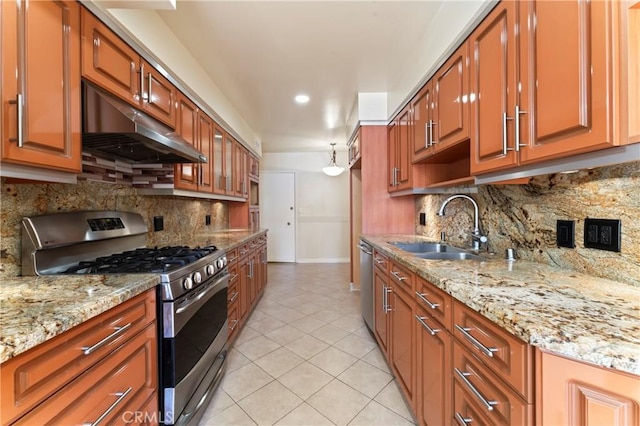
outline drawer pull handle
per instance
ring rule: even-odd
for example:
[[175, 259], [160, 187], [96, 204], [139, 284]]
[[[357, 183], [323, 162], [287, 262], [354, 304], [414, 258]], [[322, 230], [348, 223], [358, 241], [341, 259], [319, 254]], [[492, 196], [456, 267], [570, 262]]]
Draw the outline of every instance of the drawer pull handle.
[[442, 331], [439, 329], [433, 329], [427, 324], [423, 321], [427, 318], [425, 317], [421, 317], [417, 315], [415, 315], [415, 317], [429, 333], [433, 336], [435, 336], [438, 332]]
[[469, 424], [473, 422], [473, 419], [469, 418], [464, 418], [460, 413], [456, 412], [455, 414], [455, 418], [458, 423], [460, 426], [464, 426]]
[[115, 409], [118, 404], [123, 401], [132, 390], [132, 387], [129, 387], [126, 391], [122, 392], [118, 392], [112, 395], [119, 397], [118, 398], [95, 422], [89, 422], [83, 423], [83, 426], [96, 426]]
[[237, 272], [236, 274], [231, 275], [229, 281], [230, 283], [234, 281], [235, 281], [238, 276]]
[[237, 260], [237, 256], [235, 256], [233, 257], [228, 259], [228, 263], [231, 263], [236, 261]]
[[385, 262], [385, 260], [383, 259], [379, 259], [374, 257], [374, 259], [377, 264], [381, 264]]
[[230, 328], [229, 326], [229, 330], [231, 333], [235, 329], [239, 322], [239, 320], [233, 320], [232, 323], [233, 324]]
[[399, 272], [393, 271], [391, 273], [397, 280], [401, 282], [408, 279], [408, 277], [404, 277], [400, 276]]
[[115, 338], [132, 326], [132, 323], [129, 323], [121, 327], [115, 327], [115, 331], [111, 334], [107, 336], [100, 341], [93, 345], [89, 347], [85, 347], [81, 348], [84, 355], [89, 355], [93, 352], [106, 344], [111, 340]]
[[484, 345], [469, 333], [467, 332], [472, 329], [462, 327], [455, 323], [456, 330], [457, 329], [462, 333], [464, 337], [480, 350], [488, 357], [493, 357], [493, 353], [499, 350], [496, 348], [489, 348]]
[[239, 292], [234, 292], [231, 297], [230, 299], [229, 297], [229, 302], [233, 303], [237, 298], [239, 294]]
[[430, 307], [430, 308], [435, 310], [436, 309], [439, 307], [439, 304], [430, 302], [425, 296], [426, 296], [426, 293], [422, 293], [416, 292], [416, 295]]
[[493, 411], [493, 407], [499, 403], [496, 401], [488, 401], [472, 384], [467, 378], [472, 373], [465, 372], [461, 372], [458, 368], [454, 368], [454, 370], [457, 375], [472, 392], [481, 402], [485, 407], [489, 411]]

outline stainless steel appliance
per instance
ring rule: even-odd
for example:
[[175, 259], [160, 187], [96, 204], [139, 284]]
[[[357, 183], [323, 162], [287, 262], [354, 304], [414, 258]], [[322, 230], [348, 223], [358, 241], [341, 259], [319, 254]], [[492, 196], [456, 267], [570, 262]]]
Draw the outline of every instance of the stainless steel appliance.
[[134, 213], [107, 211], [65, 213], [23, 218], [22, 257], [23, 275], [70, 274], [157, 273], [161, 283], [158, 287], [159, 308], [157, 316], [159, 327], [160, 404], [165, 424], [197, 424], [222, 377], [226, 365], [228, 328], [227, 319], [227, 293], [229, 277], [225, 252], [213, 246], [192, 248], [183, 246], [145, 248], [147, 228], [141, 216]]
[[83, 150], [94, 153], [98, 156], [133, 163], [192, 163], [207, 162], [207, 157], [193, 148], [194, 147], [171, 129], [127, 103], [83, 81], [82, 87], [83, 95], [82, 146]]
[[373, 332], [374, 324], [374, 311], [373, 288], [373, 257], [372, 246], [361, 240], [359, 244], [360, 252], [360, 273], [361, 283], [360, 290], [362, 315], [369, 330]]

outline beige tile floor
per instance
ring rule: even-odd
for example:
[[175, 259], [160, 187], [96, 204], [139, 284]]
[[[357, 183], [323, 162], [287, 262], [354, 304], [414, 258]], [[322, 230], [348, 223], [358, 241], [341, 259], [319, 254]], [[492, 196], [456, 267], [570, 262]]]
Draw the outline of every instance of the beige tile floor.
[[405, 403], [384, 359], [361, 317], [358, 291], [349, 291], [349, 264], [282, 264], [269, 264], [269, 279], [265, 292], [230, 351], [227, 372], [199, 425], [378, 425], [397, 426], [414, 424], [411, 414]]

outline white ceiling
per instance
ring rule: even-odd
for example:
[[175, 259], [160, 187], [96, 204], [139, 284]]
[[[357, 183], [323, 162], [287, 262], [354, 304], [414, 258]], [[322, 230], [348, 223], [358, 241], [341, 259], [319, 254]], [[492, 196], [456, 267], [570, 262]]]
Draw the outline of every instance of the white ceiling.
[[[448, 37], [446, 46], [454, 41], [458, 33], [445, 35], [433, 34], [434, 28], [447, 28], [447, 23], [442, 21], [442, 9], [448, 5], [441, 1], [267, 1], [177, 1], [177, 10], [162, 10], [157, 12], [176, 36], [203, 67], [262, 141], [262, 152], [328, 150], [330, 141], [344, 146], [348, 132], [347, 119], [356, 101], [358, 92], [382, 92], [395, 93], [396, 103], [389, 105], [389, 115], [428, 72], [424, 57], [425, 39], [429, 37]], [[309, 94], [311, 101], [305, 105], [296, 105], [292, 98], [299, 93]], [[477, 11], [482, 0], [467, 0], [468, 6]], [[430, 52], [431, 64], [444, 52], [441, 47], [439, 52]], [[464, 9], [468, 9], [464, 2], [451, 2]]]

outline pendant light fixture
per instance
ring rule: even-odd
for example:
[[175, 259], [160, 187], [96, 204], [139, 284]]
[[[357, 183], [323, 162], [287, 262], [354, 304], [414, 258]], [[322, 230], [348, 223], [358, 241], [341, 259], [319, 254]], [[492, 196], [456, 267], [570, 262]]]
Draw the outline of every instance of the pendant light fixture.
[[344, 170], [344, 168], [337, 165], [336, 160], [336, 154], [335, 147], [336, 143], [331, 143], [332, 151], [330, 155], [330, 161], [329, 166], [323, 167], [322, 171], [329, 176], [337, 176], [341, 174]]

